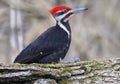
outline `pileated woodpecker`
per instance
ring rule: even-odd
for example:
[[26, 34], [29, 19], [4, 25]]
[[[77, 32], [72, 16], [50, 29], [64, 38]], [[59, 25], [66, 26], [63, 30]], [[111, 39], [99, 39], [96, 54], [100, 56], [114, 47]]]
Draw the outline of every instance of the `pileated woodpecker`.
[[34, 41], [30, 44], [24, 49], [22, 51], [16, 58], [14, 62], [17, 63], [29, 64], [32, 63], [39, 63], [43, 64], [48, 63], [57, 63], [62, 59], [64, 58], [69, 48], [71, 40], [71, 30], [69, 25], [69, 21], [68, 23], [70, 17], [74, 14], [75, 14], [80, 11], [84, 11], [88, 9], [86, 8], [81, 8], [75, 9], [73, 10], [72, 8], [62, 5], [58, 6], [57, 6], [51, 9], [50, 12], [55, 19], [56, 21], [56, 25], [52, 27], [47, 30], [42, 34]]

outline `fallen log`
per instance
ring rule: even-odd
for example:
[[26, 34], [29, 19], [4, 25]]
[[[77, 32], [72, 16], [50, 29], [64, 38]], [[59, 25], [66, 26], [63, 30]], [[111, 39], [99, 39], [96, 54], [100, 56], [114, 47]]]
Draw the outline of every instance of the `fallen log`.
[[94, 61], [82, 61], [74, 63], [66, 64], [31, 64], [17, 64], [19, 63], [8, 65], [0, 65], [0, 84], [35, 84], [105, 84], [119, 84], [120, 82], [120, 59], [113, 59], [115, 60], [98, 61], [92, 60]]

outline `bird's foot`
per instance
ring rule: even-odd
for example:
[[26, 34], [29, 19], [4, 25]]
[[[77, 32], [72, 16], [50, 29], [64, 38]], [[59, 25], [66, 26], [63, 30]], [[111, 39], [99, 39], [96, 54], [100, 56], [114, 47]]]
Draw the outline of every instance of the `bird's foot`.
[[67, 61], [62, 61], [59, 63], [64, 64], [69, 64], [71, 62]]
[[74, 60], [70, 62], [71, 61], [60, 61], [61, 64], [67, 64], [74, 63], [80, 61], [80, 58], [75, 58]]
[[74, 59], [73, 62], [73, 63], [76, 62], [80, 61], [80, 58], [78, 57]]

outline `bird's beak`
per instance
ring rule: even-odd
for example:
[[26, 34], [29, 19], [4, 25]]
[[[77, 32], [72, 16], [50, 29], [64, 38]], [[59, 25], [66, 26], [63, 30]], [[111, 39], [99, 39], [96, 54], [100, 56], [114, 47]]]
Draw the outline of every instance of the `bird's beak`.
[[79, 12], [88, 10], [88, 8], [77, 8], [70, 11], [74, 14], [75, 14]]
[[79, 12], [88, 10], [88, 8], [79, 8], [71, 10], [68, 12], [67, 13], [64, 18], [66, 18], [64, 20], [65, 22], [69, 20], [73, 15]]

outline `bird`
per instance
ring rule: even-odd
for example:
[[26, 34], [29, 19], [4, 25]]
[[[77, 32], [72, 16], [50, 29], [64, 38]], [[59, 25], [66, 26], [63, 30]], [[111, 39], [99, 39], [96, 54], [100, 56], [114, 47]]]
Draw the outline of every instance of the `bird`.
[[55, 63], [59, 63], [61, 59], [62, 60], [66, 55], [66, 53], [67, 53], [70, 46], [71, 40], [71, 29], [69, 24], [69, 20], [73, 15], [78, 13], [78, 12], [87, 10], [89, 8], [80, 8], [72, 9], [72, 8], [65, 5], [59, 5], [55, 7], [49, 10], [49, 11], [56, 21], [56, 25], [49, 28], [39, 36], [38, 37], [38, 38], [31, 43], [18, 54], [14, 61], [14, 63], [28, 64], [35, 63], [44, 64]]

